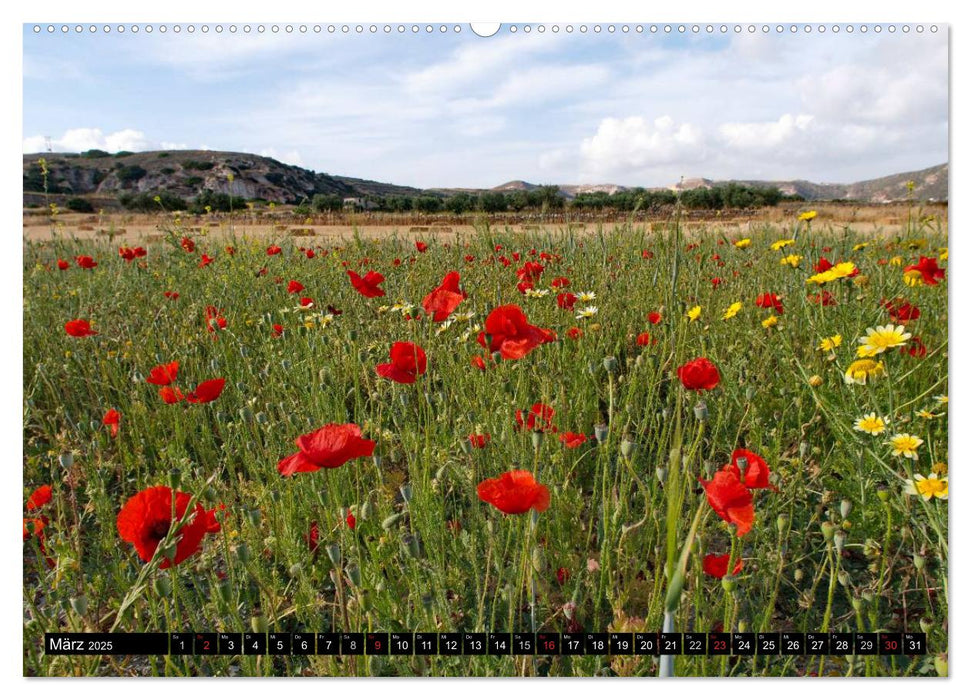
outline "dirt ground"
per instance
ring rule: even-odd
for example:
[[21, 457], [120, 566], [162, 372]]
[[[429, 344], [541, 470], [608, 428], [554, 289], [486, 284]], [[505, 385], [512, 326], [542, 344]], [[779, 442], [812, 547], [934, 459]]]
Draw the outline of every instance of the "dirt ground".
[[[485, 219], [474, 220], [471, 216], [459, 217], [405, 216], [388, 214], [326, 215], [303, 219], [287, 211], [270, 214], [184, 216], [177, 223], [190, 235], [209, 235], [222, 238], [261, 238], [269, 241], [289, 238], [322, 241], [347, 239], [359, 234], [362, 238], [449, 239], [474, 235], [485, 224]], [[795, 226], [797, 212], [814, 208], [819, 213], [812, 226], [818, 229], [851, 229], [857, 233], [897, 235], [910, 217], [926, 218], [932, 230], [947, 228], [947, 205], [936, 204], [910, 208], [905, 205], [804, 204], [799, 210], [779, 207], [741, 212], [688, 212], [683, 224], [688, 234], [717, 229], [729, 237], [758, 229], [766, 225]], [[54, 221], [42, 210], [24, 210], [23, 235], [25, 241], [41, 241], [62, 238], [109, 240], [122, 244], [150, 243], [164, 239], [165, 231], [176, 227], [175, 215], [156, 215], [116, 213], [102, 215], [59, 213]], [[492, 230], [520, 233], [547, 231], [558, 233], [590, 234], [602, 227], [609, 229], [626, 221], [622, 218], [602, 220], [585, 213], [581, 222], [562, 214], [550, 216], [494, 215], [487, 221]], [[668, 216], [653, 218], [642, 213], [633, 222], [636, 227], [647, 226], [651, 231], [667, 231], [673, 223]]]

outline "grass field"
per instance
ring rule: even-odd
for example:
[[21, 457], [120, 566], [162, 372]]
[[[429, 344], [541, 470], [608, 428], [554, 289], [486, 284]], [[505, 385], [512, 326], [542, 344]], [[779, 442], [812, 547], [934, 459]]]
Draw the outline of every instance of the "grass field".
[[[824, 216], [747, 226], [744, 236], [715, 226], [687, 237], [676, 222], [660, 231], [619, 223], [582, 236], [553, 226], [525, 233], [485, 226], [416, 243], [416, 234], [335, 240], [210, 236], [171, 227], [139, 251], [119, 252], [118, 242], [73, 239], [70, 227], [24, 246], [24, 674], [29, 675], [552, 675], [657, 675], [661, 661], [653, 656], [363, 657], [51, 657], [41, 653], [44, 631], [661, 631], [927, 631], [928, 656], [675, 657], [672, 672], [678, 676], [946, 675], [948, 630], [947, 403], [947, 231], [940, 218], [915, 213], [879, 237], [829, 225]], [[353, 285], [349, 273], [380, 272], [382, 297], [366, 281]], [[355, 424], [338, 436], [328, 424]]]

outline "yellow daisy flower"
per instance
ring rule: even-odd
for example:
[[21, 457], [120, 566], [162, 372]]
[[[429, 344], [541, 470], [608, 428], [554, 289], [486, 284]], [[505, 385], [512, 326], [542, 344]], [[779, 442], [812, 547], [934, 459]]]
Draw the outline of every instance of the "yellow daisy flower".
[[687, 318], [692, 322], [696, 320], [700, 317], [702, 308], [696, 305], [687, 311], [686, 314]]
[[865, 385], [868, 379], [873, 379], [885, 375], [885, 369], [883, 363], [875, 361], [871, 359], [859, 359], [850, 364], [844, 376], [846, 384], [856, 384]]
[[923, 442], [923, 440], [913, 435], [902, 433], [898, 433], [891, 437], [887, 444], [891, 446], [893, 450], [893, 456], [900, 456], [914, 460], [918, 459], [917, 449]]
[[817, 213], [815, 210], [812, 210], [801, 213], [798, 218], [799, 221], [810, 221], [817, 217]]
[[722, 320], [727, 320], [734, 317], [741, 310], [742, 306], [742, 302], [734, 302], [727, 308], [722, 317]]
[[873, 412], [856, 420], [854, 424], [854, 429], [875, 436], [882, 434], [886, 429], [886, 419], [879, 417]]
[[818, 349], [825, 352], [831, 351], [840, 346], [842, 342], [842, 337], [838, 334], [824, 339], [819, 343]]
[[793, 254], [786, 256], [780, 260], [780, 264], [784, 265], [788, 265], [794, 268], [798, 266], [802, 259], [801, 255]]
[[868, 354], [860, 356], [867, 357], [882, 353], [888, 349], [904, 345], [911, 337], [911, 333], [905, 331], [902, 325], [895, 326], [891, 324], [874, 328], [868, 328], [865, 336], [859, 338], [861, 349], [865, 348]]
[[774, 251], [778, 251], [781, 250], [787, 246], [795, 243], [795, 239], [780, 239], [771, 244], [770, 248]]
[[912, 495], [919, 495], [926, 500], [930, 500], [934, 497], [944, 500], [948, 499], [948, 476], [938, 477], [935, 476], [927, 477], [915, 473], [913, 480], [908, 480], [905, 485], [905, 493]]
[[904, 281], [908, 286], [915, 287], [923, 284], [923, 278], [921, 272], [918, 270], [911, 270], [904, 273], [903, 277]]
[[761, 321], [761, 325], [766, 329], [772, 328], [778, 324], [778, 318], [774, 315], [772, 315]]
[[751, 244], [751, 238], [745, 238], [734, 242], [734, 246], [737, 248], [742, 249], [749, 247]]

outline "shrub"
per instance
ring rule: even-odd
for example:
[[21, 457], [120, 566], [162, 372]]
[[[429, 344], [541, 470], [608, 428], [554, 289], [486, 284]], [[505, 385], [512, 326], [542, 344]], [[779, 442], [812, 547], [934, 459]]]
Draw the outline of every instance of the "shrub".
[[81, 213], [92, 213], [96, 210], [90, 201], [80, 197], [72, 197], [67, 200], [66, 203], [67, 208], [73, 211]]

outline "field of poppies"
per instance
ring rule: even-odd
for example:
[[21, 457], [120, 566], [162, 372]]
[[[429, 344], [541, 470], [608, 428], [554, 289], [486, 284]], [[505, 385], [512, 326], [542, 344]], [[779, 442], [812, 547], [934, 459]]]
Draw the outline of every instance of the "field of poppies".
[[[621, 223], [584, 236], [556, 227], [525, 233], [488, 226], [446, 239], [331, 240], [188, 234], [176, 217], [166, 219], [164, 240], [137, 247], [110, 241], [78, 241], [62, 230], [50, 242], [24, 242], [24, 675], [773, 676], [834, 675], [885, 676], [946, 675], [948, 631], [947, 222], [915, 212], [906, 225], [867, 237], [806, 212], [787, 224], [685, 236], [677, 223], [661, 231]], [[68, 657], [43, 655], [43, 633], [57, 631], [247, 632], [658, 631], [925, 631], [927, 656], [299, 656]]]

